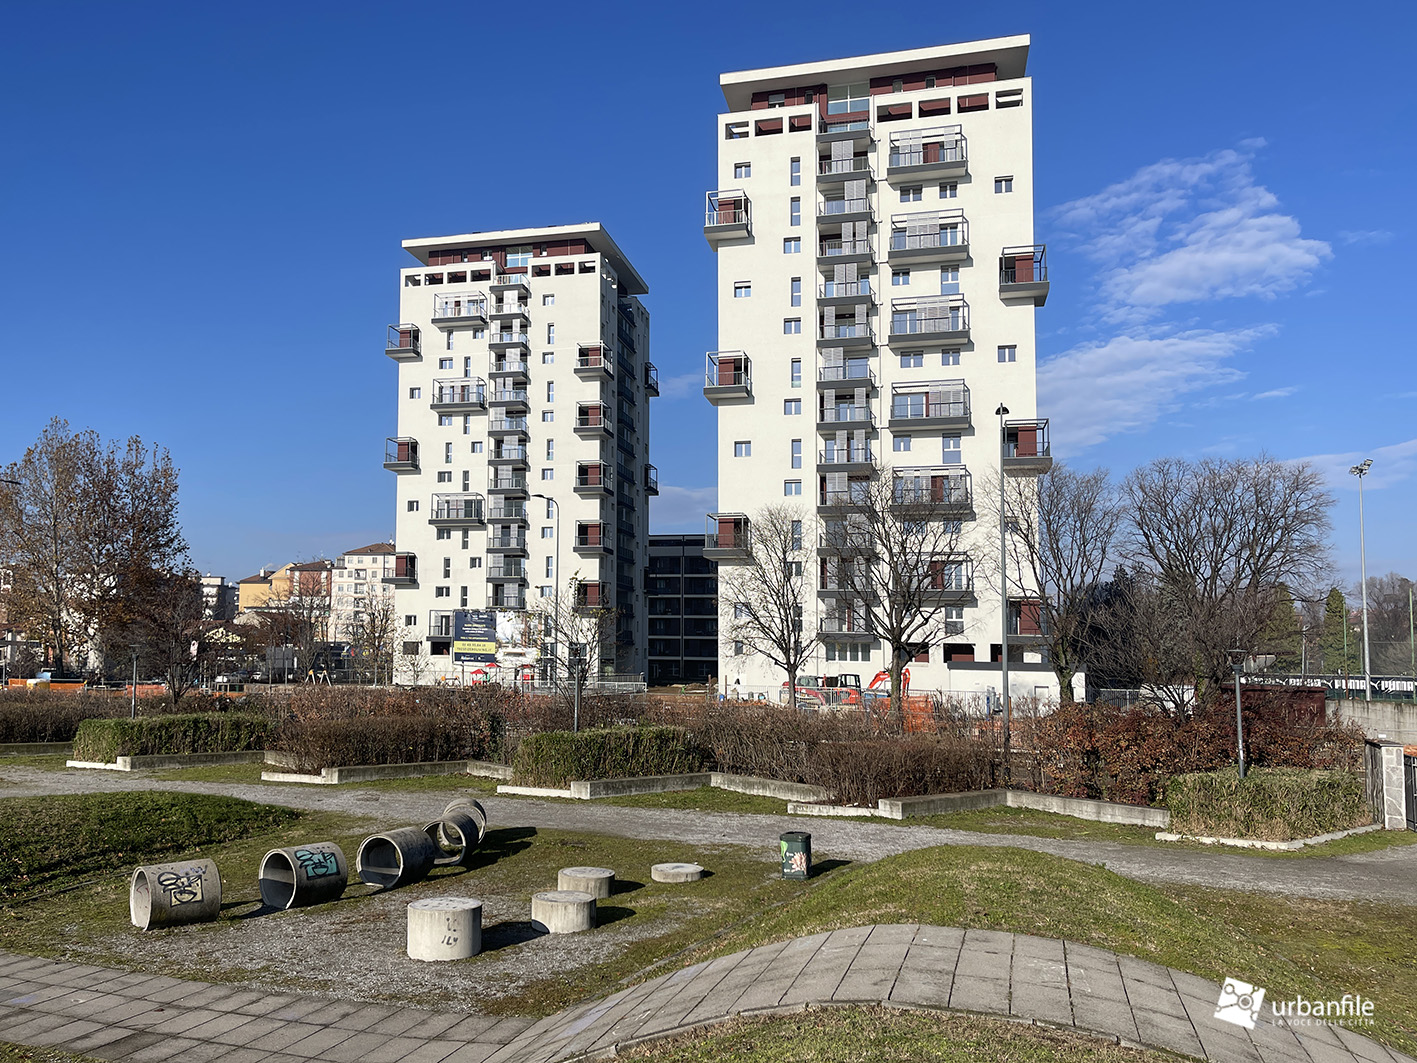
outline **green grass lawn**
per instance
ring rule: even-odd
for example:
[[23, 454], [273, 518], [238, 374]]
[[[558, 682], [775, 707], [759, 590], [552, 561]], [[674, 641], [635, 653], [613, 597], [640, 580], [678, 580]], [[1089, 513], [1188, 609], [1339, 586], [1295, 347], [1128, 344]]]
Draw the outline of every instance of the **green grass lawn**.
[[784, 1063], [856, 1063], [879, 1060], [895, 1063], [1171, 1063], [1178, 1058], [1167, 1053], [1120, 1046], [1099, 1039], [994, 1019], [874, 1007], [818, 1008], [799, 1015], [740, 1018], [705, 1030], [620, 1051], [616, 1058], [662, 1063], [756, 1063], [768, 1059]]
[[4, 1042], [0, 1042], [0, 1063], [102, 1063], [93, 1057], [66, 1052], [55, 1048], [26, 1046]]
[[9, 766], [35, 768], [54, 771], [75, 770], [82, 769], [66, 769], [67, 755], [49, 754], [42, 755], [14, 755], [0, 756], [0, 771]]

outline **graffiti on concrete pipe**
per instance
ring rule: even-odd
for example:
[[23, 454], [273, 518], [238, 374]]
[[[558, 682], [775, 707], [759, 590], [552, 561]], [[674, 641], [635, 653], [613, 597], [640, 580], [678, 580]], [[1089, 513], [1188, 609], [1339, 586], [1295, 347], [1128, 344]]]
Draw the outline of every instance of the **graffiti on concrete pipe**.
[[164, 871], [157, 876], [157, 886], [168, 896], [168, 904], [172, 907], [201, 902], [204, 896], [204, 877], [200, 868], [194, 867], [181, 871]]
[[317, 878], [340, 874], [340, 870], [336, 854], [332, 851], [322, 851], [303, 848], [296, 848], [293, 855], [308, 878]]

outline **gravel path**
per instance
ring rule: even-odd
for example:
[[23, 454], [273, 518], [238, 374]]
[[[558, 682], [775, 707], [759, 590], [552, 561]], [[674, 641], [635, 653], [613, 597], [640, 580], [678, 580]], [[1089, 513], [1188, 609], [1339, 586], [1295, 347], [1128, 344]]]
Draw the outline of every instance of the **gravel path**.
[[[905, 851], [948, 844], [1014, 846], [1100, 865], [1133, 879], [1277, 893], [1311, 898], [1377, 901], [1417, 905], [1417, 846], [1401, 846], [1366, 854], [1325, 858], [1281, 859], [1180, 848], [1173, 850], [1124, 843], [987, 834], [925, 827], [900, 827], [858, 820], [700, 812], [494, 797], [481, 799], [494, 825], [543, 827], [648, 839], [673, 839], [691, 845], [741, 844], [776, 851], [779, 833], [789, 830], [811, 830], [814, 857], [868, 862]], [[303, 809], [343, 812], [417, 824], [433, 819], [447, 801], [447, 794], [366, 790], [350, 787], [298, 787], [274, 784], [228, 784], [161, 781], [141, 773], [56, 771], [0, 766], [0, 798], [65, 793], [157, 790], [211, 793]]]

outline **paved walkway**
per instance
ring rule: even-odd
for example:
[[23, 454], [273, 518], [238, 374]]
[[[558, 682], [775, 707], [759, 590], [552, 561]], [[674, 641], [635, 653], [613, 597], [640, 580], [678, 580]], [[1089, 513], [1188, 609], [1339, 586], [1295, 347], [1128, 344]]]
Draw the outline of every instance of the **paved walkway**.
[[[1377, 901], [1417, 905], [1417, 844], [1344, 857], [1273, 858], [1232, 852], [1160, 847], [1125, 843], [972, 832], [856, 820], [625, 807], [600, 803], [481, 797], [493, 823], [575, 830], [646, 839], [674, 839], [687, 845], [735, 844], [776, 852], [781, 832], [802, 829], [812, 832], [814, 852], [839, 859], [870, 861], [903, 852], [949, 844], [1019, 847], [1100, 865], [1139, 882], [1168, 882], [1326, 899]], [[419, 823], [433, 820], [446, 802], [447, 793], [361, 789], [357, 786], [311, 786], [174, 782], [139, 773], [130, 775], [107, 771], [55, 771], [7, 765], [0, 759], [0, 797], [63, 793], [151, 790], [210, 793], [299, 808], [373, 816], [399, 822]]]
[[618, 1048], [746, 1014], [798, 1011], [807, 1006], [876, 1003], [993, 1015], [1095, 1034], [1219, 1063], [1416, 1063], [1411, 1058], [1336, 1026], [1291, 1026], [1265, 1010], [1253, 1032], [1213, 1018], [1220, 987], [1201, 978], [1099, 949], [1051, 939], [995, 932], [911, 925], [881, 925], [839, 930], [760, 947], [699, 964], [539, 1021], [477, 1017], [186, 982], [0, 953], [0, 1028], [5, 1039], [29, 1045], [49, 1045], [113, 1060], [245, 1063], [397, 1063], [540, 1063], [611, 1054]]

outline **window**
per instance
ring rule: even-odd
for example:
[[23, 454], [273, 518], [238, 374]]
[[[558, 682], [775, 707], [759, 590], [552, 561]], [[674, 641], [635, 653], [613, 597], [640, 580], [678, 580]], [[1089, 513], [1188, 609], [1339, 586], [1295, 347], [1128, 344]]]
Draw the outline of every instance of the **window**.
[[451, 587], [440, 585], [435, 588], [435, 598], [445, 598], [451, 596]]
[[546, 344], [553, 344], [556, 342], [555, 337], [555, 323], [547, 323], [546, 328]]
[[554, 293], [544, 293], [542, 299], [542, 306], [550, 306], [555, 304], [555, 297]]
[[791, 440], [791, 468], [796, 469], [802, 468], [802, 440], [798, 439]]
[[790, 378], [791, 386], [799, 389], [802, 385], [802, 360], [799, 358], [793, 358], [790, 363]]
[[546, 499], [546, 519], [555, 519], [557, 514], [556, 511], [556, 503], [550, 499]]
[[442, 562], [443, 578], [449, 578], [451, 575], [451, 557], [443, 557]]
[[802, 536], [803, 522], [800, 520], [792, 520], [790, 523], [790, 547], [793, 549], [802, 549]]
[[548, 410], [542, 411], [541, 420], [544, 423], [549, 423], [554, 422], [554, 411]]
[[800, 496], [802, 493], [802, 480], [788, 480], [784, 482], [784, 496]]
[[406, 507], [408, 512], [417, 512], [419, 509], [419, 500], [407, 500]]
[[539, 597], [546, 599], [554, 597], [554, 585], [539, 585], [538, 589]]
[[1016, 361], [1017, 348], [1016, 345], [1002, 345], [997, 348], [998, 363], [1012, 363]]
[[453, 460], [453, 444], [450, 442], [446, 442], [444, 446], [444, 458], [445, 464], [451, 464]]
[[747, 619], [750, 615], [750, 608], [747, 603], [739, 602], [735, 602], [733, 615], [735, 619]]
[[1011, 193], [1013, 190], [1013, 178], [1010, 174], [1009, 176], [1002, 176], [994, 178], [994, 190], [996, 194]]
[[900, 191], [900, 202], [905, 203], [916, 202], [920, 202], [922, 199], [923, 186], [903, 186]]
[[751, 163], [747, 162], [734, 163], [734, 178], [738, 179], [751, 178]]
[[484, 445], [482, 441], [474, 441], [471, 445], [471, 453], [482, 453], [484, 449]]
[[546, 440], [546, 460], [554, 460], [554, 440]]
[[731, 122], [725, 124], [725, 138], [730, 140], [747, 138], [749, 134], [749, 124], [745, 121], [740, 122]]
[[463, 369], [464, 377], [471, 377], [472, 373], [472, 361], [471, 357], [464, 357], [463, 362]]
[[734, 457], [737, 458], [751, 457], [751, 441], [736, 441], [734, 444]]
[[409, 399], [417, 399], [421, 398], [421, 387], [410, 387], [408, 395]]
[[[803, 573], [803, 563], [799, 560], [790, 560], [784, 563], [784, 572], [789, 578], [794, 577], [800, 577]], [[800, 610], [800, 605], [796, 608]]]
[[545, 560], [545, 564], [544, 569], [546, 578], [554, 577], [554, 572], [555, 558], [548, 556]]
[[900, 356], [900, 368], [921, 368], [923, 365], [923, 351], [915, 351], [911, 352], [903, 352]]
[[912, 439], [911, 435], [894, 435], [892, 441], [892, 448], [894, 452], [910, 452]]
[[733, 656], [742, 656], [744, 652], [744, 643], [740, 640], [735, 640], [733, 643]]
[[439, 370], [451, 370], [453, 367], [453, 358], [440, 358], [438, 366]]
[[960, 290], [959, 283], [959, 268], [952, 266], [943, 266], [940, 272], [940, 294], [944, 295], [959, 294]]
[[542, 364], [547, 365], [554, 364], [554, 352], [543, 352], [542, 357]]
[[793, 157], [790, 161], [790, 186], [800, 186], [801, 182], [801, 161], [800, 157]]
[[801, 222], [801, 201], [799, 197], [792, 197], [790, 201], [790, 207], [789, 224], [792, 226], [800, 226]]
[[453, 426], [453, 419], [452, 415], [440, 414], [438, 417], [438, 425], [441, 427], [449, 427]]
[[554, 401], [554, 382], [547, 382], [546, 387], [546, 401], [549, 403]]
[[891, 272], [891, 282], [892, 286], [910, 286], [910, 269], [899, 269]]
[[961, 445], [961, 437], [947, 435], [942, 438], [942, 464], [958, 464], [962, 462]]
[[474, 569], [481, 568], [484, 560], [480, 557], [473, 557], [469, 559], [469, 568]]
[[944, 349], [942, 352], [941, 365], [947, 367], [960, 365], [960, 355], [961, 353], [959, 349]]
[[437, 483], [452, 483], [452, 471], [439, 471], [437, 474]]
[[464, 585], [460, 587], [459, 600], [460, 598], [460, 607], [466, 608], [468, 604], [468, 587]]
[[452, 530], [447, 528], [437, 528], [435, 538], [438, 540], [451, 540], [452, 536]]
[[793, 416], [801, 415], [802, 411], [802, 399], [788, 399], [784, 401], [784, 415]]
[[801, 318], [789, 318], [784, 320], [783, 325], [783, 335], [796, 335], [801, 333]]
[[945, 624], [944, 633], [950, 635], [962, 634], [964, 629], [964, 611], [962, 606], [948, 606], [943, 609]]
[[944, 182], [939, 185], [939, 195], [941, 199], [948, 199], [957, 198], [958, 190], [958, 186], [957, 182]]
[[867, 110], [869, 103], [869, 84], [865, 82], [828, 87], [828, 115], [843, 114]]
[[550, 468], [543, 468], [541, 471], [541, 481], [549, 481], [554, 479], [554, 469]]
[[790, 283], [790, 305], [795, 306], [800, 306], [802, 299], [802, 282], [800, 277], [793, 277]]
[[529, 266], [532, 250], [531, 245], [522, 245], [507, 248], [506, 263], [506, 268], [523, 268]]
[[465, 414], [462, 418], [462, 434], [467, 435], [471, 435], [471, 416]]
[[411, 627], [416, 626], [417, 622], [416, 614], [406, 614], [404, 618], [404, 623], [406, 627]]
[[546, 526], [542, 526], [540, 530], [540, 537], [544, 540], [546, 540], [554, 538], [554, 525], [550, 525]]
[[733, 292], [735, 299], [751, 297], [752, 292], [751, 287], [751, 282], [735, 282]]
[[787, 238], [783, 240], [783, 254], [797, 254], [801, 252], [801, 238], [793, 237], [795, 238]]

